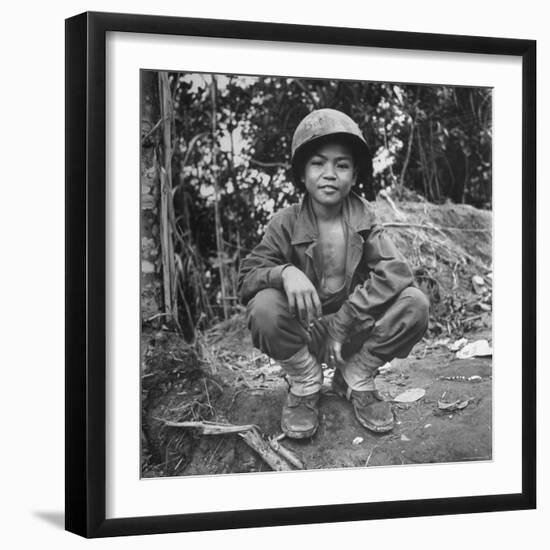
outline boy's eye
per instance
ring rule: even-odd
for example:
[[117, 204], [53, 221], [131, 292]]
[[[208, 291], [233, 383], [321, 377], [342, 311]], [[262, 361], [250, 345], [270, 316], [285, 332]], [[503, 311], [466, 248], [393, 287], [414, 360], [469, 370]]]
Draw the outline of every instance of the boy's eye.
[[338, 163], [337, 166], [338, 168], [343, 169], [349, 169], [350, 167], [349, 163], [344, 162], [342, 163]]

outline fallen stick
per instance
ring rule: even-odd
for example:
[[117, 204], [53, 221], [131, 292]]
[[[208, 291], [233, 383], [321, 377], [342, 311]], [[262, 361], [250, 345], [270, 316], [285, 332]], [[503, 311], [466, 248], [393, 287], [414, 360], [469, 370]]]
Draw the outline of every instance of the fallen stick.
[[289, 462], [298, 469], [302, 470], [306, 469], [305, 466], [297, 456], [291, 451], [279, 443], [276, 438], [274, 438], [269, 440], [269, 445], [272, 449]]
[[491, 229], [479, 228], [466, 228], [447, 226], [437, 226], [430, 224], [399, 222], [385, 222], [380, 225], [387, 227], [411, 227], [436, 231], [440, 233], [447, 231], [458, 231], [478, 233], [488, 233], [492, 231]]
[[275, 471], [287, 471], [293, 469], [291, 464], [271, 448], [267, 442], [263, 439], [256, 429], [251, 429], [244, 433], [239, 433], [239, 437], [243, 439], [246, 444], [259, 454], [262, 459]]
[[366, 462], [365, 467], [368, 467], [370, 460], [374, 452], [377, 448], [379, 446], [375, 445], [371, 450], [367, 458]]
[[405, 219], [405, 215], [399, 210], [392, 199], [388, 193], [385, 189], [382, 189], [379, 193], [380, 196], [387, 201], [394, 212], [396, 216], [399, 220], [403, 220]]
[[447, 236], [440, 228], [435, 226], [432, 224], [413, 223], [403, 222], [386, 222], [381, 224], [382, 226], [387, 227], [411, 227], [435, 231], [439, 233], [446, 238]]
[[305, 469], [303, 463], [290, 451], [281, 445], [274, 439], [268, 443], [263, 439], [258, 430], [257, 426], [251, 424], [245, 425], [236, 425], [226, 424], [204, 421], [189, 421], [177, 422], [155, 418], [168, 427], [199, 429], [202, 435], [220, 435], [236, 433], [244, 440], [247, 445], [257, 452], [264, 461], [275, 471], [282, 471], [293, 470], [292, 466], [298, 469]]
[[199, 429], [203, 435], [220, 435], [232, 433], [240, 433], [249, 431], [254, 429], [255, 425], [236, 425], [219, 423], [204, 421], [193, 421], [175, 422], [166, 420], [158, 419], [163, 422], [165, 426], [179, 428], [190, 428]]

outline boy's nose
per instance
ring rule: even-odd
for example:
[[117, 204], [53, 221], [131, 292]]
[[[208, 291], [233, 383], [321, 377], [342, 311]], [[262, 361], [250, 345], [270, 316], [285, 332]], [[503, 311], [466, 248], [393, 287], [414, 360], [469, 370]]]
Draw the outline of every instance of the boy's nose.
[[325, 179], [335, 179], [336, 177], [334, 166], [330, 163], [327, 163], [324, 174], [323, 175]]

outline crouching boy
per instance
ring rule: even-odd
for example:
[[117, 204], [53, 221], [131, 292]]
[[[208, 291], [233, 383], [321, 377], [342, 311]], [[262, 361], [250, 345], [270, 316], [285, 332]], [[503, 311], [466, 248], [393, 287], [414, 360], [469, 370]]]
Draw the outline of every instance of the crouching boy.
[[312, 436], [318, 428], [318, 407], [323, 378], [322, 362], [335, 367], [333, 390], [351, 400], [357, 420], [366, 428], [377, 433], [391, 430], [395, 422], [390, 404], [379, 399], [374, 384], [374, 376], [380, 366], [396, 357], [406, 357], [425, 332], [428, 320], [428, 300], [416, 286], [409, 265], [380, 226], [376, 224], [371, 205], [351, 191], [357, 181], [366, 181], [370, 163], [370, 154], [362, 133], [353, 120], [343, 113], [332, 109], [320, 109], [309, 114], [298, 125], [292, 141], [292, 169], [296, 183], [306, 191], [303, 201], [277, 212], [268, 225], [262, 240], [242, 263], [239, 278], [240, 297], [247, 306], [248, 323], [254, 345], [279, 363], [286, 372], [290, 387], [282, 413], [281, 428], [288, 437], [303, 438]]

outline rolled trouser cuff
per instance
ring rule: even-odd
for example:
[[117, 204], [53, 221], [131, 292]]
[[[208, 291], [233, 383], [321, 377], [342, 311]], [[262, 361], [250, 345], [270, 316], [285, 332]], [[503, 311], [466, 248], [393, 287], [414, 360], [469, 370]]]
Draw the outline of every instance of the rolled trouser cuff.
[[322, 368], [316, 359], [311, 353], [305, 345], [288, 359], [279, 361], [289, 380], [291, 393], [297, 396], [304, 396], [316, 393], [321, 390], [323, 381], [323, 373]]
[[374, 378], [379, 367], [385, 364], [385, 361], [373, 355], [368, 349], [362, 348], [361, 350], [350, 357], [340, 369], [343, 377], [350, 389], [358, 391], [375, 391]]

